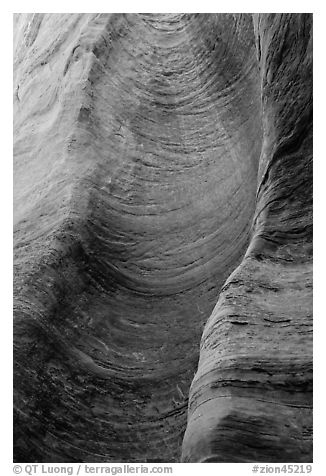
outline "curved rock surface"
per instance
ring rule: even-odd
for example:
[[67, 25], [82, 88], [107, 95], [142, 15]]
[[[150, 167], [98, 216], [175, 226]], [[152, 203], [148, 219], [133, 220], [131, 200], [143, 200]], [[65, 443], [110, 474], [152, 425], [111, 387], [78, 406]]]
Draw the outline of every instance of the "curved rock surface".
[[311, 459], [311, 338], [312, 130], [311, 16], [307, 14], [94, 14], [18, 14], [14, 16], [14, 100], [15, 210], [14, 431], [14, 461], [39, 462], [172, 461], [307, 461]]

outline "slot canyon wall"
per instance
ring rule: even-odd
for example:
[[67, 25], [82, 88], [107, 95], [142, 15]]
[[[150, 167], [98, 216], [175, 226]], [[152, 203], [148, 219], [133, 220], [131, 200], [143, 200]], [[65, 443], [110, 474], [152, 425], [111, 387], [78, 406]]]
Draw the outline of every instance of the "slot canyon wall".
[[312, 461], [312, 14], [14, 14], [14, 461], [19, 462], [189, 462]]

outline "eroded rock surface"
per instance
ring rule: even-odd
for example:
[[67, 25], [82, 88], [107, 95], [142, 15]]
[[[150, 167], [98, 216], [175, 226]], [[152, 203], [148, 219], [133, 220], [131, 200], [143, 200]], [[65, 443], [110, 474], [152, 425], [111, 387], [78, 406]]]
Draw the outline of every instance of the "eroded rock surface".
[[257, 15], [254, 20], [261, 71], [262, 99], [264, 133], [258, 178], [257, 204], [253, 224], [253, 236], [244, 260], [232, 274], [223, 287], [217, 304], [207, 323], [202, 336], [199, 366], [190, 391], [189, 419], [183, 447], [183, 460], [188, 461], [242, 462], [259, 461], [311, 461], [312, 455], [312, 171], [312, 75], [311, 15]]
[[14, 16], [15, 246], [15, 317], [14, 326], [15, 460], [32, 462], [105, 461], [289, 461], [308, 461], [311, 457], [311, 328], [311, 124], [311, 15], [171, 14], [20, 14]]

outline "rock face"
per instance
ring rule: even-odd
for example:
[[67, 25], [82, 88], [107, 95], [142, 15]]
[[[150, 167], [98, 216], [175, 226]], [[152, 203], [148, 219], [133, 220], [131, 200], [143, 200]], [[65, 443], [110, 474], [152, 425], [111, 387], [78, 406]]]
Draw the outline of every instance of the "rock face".
[[308, 14], [18, 14], [14, 16], [14, 181], [15, 185], [14, 352], [14, 461], [36, 462], [119, 461], [145, 462], [274, 461], [311, 461], [311, 432], [312, 196], [312, 17]]
[[254, 18], [258, 55], [261, 71], [262, 108], [264, 132], [258, 177], [257, 203], [253, 224], [253, 235], [245, 257], [223, 287], [217, 304], [205, 327], [201, 342], [199, 366], [190, 391], [189, 419], [183, 447], [183, 461], [225, 461], [229, 462], [272, 461], [310, 461], [312, 456], [312, 361], [312, 321], [312, 198], [312, 118], [311, 17], [307, 15], [259, 15]]

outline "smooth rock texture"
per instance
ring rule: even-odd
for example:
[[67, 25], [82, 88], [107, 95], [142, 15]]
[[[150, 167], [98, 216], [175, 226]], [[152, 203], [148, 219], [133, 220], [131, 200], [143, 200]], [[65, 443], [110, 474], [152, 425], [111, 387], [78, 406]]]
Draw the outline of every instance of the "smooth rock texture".
[[245, 257], [241, 264], [231, 275], [223, 287], [217, 304], [205, 327], [201, 342], [199, 366], [190, 391], [189, 419], [183, 446], [183, 461], [194, 462], [247, 462], [256, 461], [285, 462], [307, 462], [312, 460], [312, 47], [311, 14], [255, 15], [254, 21], [258, 55], [260, 63], [264, 135], [258, 177], [257, 205], [253, 222], [253, 235]]
[[312, 79], [311, 14], [14, 14], [14, 22], [14, 386], [14, 460], [18, 462], [98, 462], [311, 461], [311, 449], [312, 179]]

